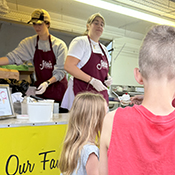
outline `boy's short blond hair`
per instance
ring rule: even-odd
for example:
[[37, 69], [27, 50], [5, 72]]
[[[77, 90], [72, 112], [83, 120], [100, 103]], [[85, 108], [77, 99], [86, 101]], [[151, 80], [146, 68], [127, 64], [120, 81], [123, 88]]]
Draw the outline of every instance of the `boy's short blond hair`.
[[150, 78], [156, 78], [167, 77], [169, 80], [175, 77], [175, 28], [170, 26], [163, 25], [159, 25], [154, 27], [149, 31], [144, 39], [143, 43], [140, 50], [139, 57], [139, 65], [140, 71], [143, 77], [147, 79]]

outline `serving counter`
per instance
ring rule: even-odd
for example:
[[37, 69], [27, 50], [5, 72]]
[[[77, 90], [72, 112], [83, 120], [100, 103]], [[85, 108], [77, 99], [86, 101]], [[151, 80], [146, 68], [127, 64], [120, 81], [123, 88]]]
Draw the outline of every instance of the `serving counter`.
[[21, 119], [15, 118], [0, 120], [0, 138], [1, 142], [0, 147], [0, 153], [1, 157], [0, 162], [0, 175], [19, 175], [24, 174], [29, 175], [27, 174], [37, 175], [41, 174], [46, 175], [57, 175], [61, 174], [57, 166], [62, 147], [62, 145], [66, 131], [68, 118], [67, 112], [62, 114], [58, 114], [54, 115], [52, 120], [48, 122], [38, 123], [32, 123], [27, 119]]

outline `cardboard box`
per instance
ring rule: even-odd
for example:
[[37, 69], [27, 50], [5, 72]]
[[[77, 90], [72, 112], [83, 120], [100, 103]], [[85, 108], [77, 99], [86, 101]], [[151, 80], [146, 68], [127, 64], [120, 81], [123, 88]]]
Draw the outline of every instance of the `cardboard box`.
[[19, 71], [17, 70], [2, 68], [0, 68], [0, 78], [4, 79], [8, 78], [9, 79], [14, 79], [19, 80]]

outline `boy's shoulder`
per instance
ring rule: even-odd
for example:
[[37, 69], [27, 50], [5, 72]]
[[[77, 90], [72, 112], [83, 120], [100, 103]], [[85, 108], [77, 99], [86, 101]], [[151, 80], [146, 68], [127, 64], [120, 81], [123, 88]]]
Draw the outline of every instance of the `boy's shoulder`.
[[122, 117], [133, 115], [133, 113], [136, 114], [134, 113], [138, 113], [138, 111], [142, 111], [142, 106], [140, 105], [133, 105], [135, 106], [131, 106], [123, 107], [125, 108], [119, 107], [115, 112], [115, 116], [124, 116]]
[[120, 107], [115, 110], [108, 113], [105, 118], [105, 122], [109, 124], [107, 125], [111, 125], [112, 122], [113, 124], [114, 118], [117, 118], [118, 121], [118, 119], [121, 120], [119, 119], [124, 120], [128, 120], [133, 118], [130, 116], [134, 116], [136, 117], [138, 113], [138, 111], [142, 111], [141, 106], [135, 105], [134, 106], [130, 107], [132, 106], [128, 106], [124, 108]]
[[105, 120], [107, 120], [109, 122], [113, 121], [113, 119], [115, 115], [115, 114], [118, 109], [117, 109], [115, 110], [114, 110], [110, 112], [108, 112], [105, 118]]

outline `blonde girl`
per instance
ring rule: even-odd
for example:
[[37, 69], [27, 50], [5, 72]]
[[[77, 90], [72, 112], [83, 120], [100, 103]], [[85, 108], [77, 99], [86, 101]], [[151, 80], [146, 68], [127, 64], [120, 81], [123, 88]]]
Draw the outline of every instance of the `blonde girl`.
[[84, 93], [78, 94], [75, 98], [71, 109], [69, 115], [70, 116], [69, 120], [67, 133], [64, 142], [63, 149], [59, 163], [59, 167], [63, 175], [90, 175], [91, 173], [99, 175], [98, 168], [99, 150], [97, 146], [99, 146], [99, 137], [101, 130], [104, 117], [107, 111], [107, 104], [105, 100], [101, 94], [95, 94], [88, 92]]

